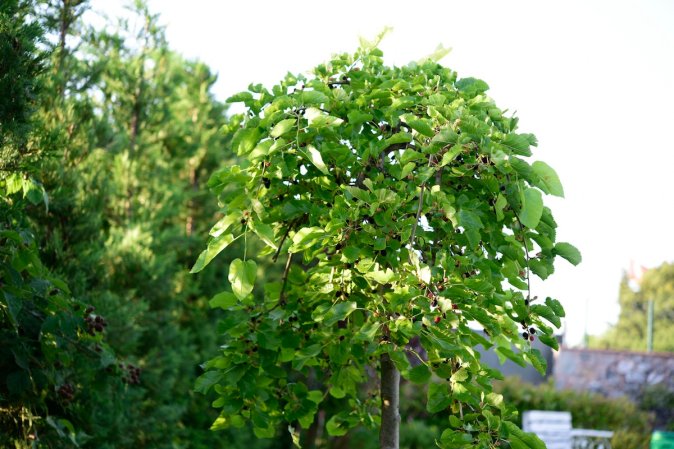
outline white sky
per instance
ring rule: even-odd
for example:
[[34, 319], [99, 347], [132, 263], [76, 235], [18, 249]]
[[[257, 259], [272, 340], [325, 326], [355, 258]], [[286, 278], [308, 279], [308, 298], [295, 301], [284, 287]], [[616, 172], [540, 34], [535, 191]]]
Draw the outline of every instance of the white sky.
[[[535, 156], [555, 167], [565, 187], [566, 199], [547, 198], [559, 225], [558, 240], [571, 242], [582, 251], [584, 262], [576, 268], [560, 259], [556, 272], [547, 282], [534, 284], [533, 295], [557, 297], [567, 309], [567, 344], [580, 344], [587, 315], [589, 333], [598, 334], [617, 319], [619, 280], [632, 259], [650, 268], [674, 259], [674, 147], [671, 130], [674, 125], [674, 2], [666, 0], [622, 1], [423, 1], [282, 1], [150, 0], [151, 11], [160, 13], [171, 47], [189, 58], [201, 59], [220, 75], [214, 92], [222, 100], [253, 82], [271, 86], [289, 72], [303, 72], [328, 59], [332, 53], [356, 50], [359, 35], [371, 39], [387, 25], [394, 28], [381, 45], [389, 64], [402, 65], [431, 53], [439, 43], [454, 50], [441, 62], [457, 71], [460, 77], [473, 76], [485, 80], [491, 87], [489, 94], [501, 108], [518, 111], [521, 132], [535, 132], [540, 144]], [[94, 8], [114, 9], [110, 0], [93, 0]]]

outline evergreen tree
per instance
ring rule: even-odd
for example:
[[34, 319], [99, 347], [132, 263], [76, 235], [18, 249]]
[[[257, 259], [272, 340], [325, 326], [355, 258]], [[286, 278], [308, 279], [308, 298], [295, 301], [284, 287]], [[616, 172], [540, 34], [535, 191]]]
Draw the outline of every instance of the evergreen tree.
[[[116, 374], [113, 381], [87, 392], [78, 424], [91, 436], [86, 447], [173, 447], [178, 444], [212, 447], [219, 437], [208, 430], [214, 416], [202, 413], [208, 399], [191, 393], [199, 364], [216, 344], [207, 322], [214, 326], [218, 316], [206, 316], [207, 299], [215, 293], [214, 286], [225, 282], [217, 265], [201, 280], [187, 275], [200, 243], [199, 235], [218, 209], [214, 200], [204, 192], [208, 174], [223, 162], [215, 152], [227, 146], [225, 107], [213, 99], [210, 89], [216, 79], [204, 64], [186, 61], [169, 49], [162, 30], [144, 5], [138, 2], [130, 17], [100, 29], [87, 28], [75, 21], [67, 21], [65, 37], [54, 43], [52, 67], [62, 67], [49, 80], [50, 96], [40, 113], [42, 145], [53, 147], [56, 154], [45, 171], [45, 185], [52, 194], [50, 211], [39, 218], [47, 235], [43, 242], [49, 264], [71, 282], [73, 290], [108, 318], [107, 337], [122, 361], [111, 369]], [[64, 11], [82, 5], [56, 1], [45, 12], [44, 23], [55, 25], [52, 34], [61, 36], [63, 22], [58, 18], [81, 16], [81, 11]], [[79, 43], [76, 52], [69, 47], [70, 41]]]
[[49, 208], [49, 197], [41, 182], [46, 159], [51, 156], [52, 147], [38, 145], [41, 122], [34, 112], [47, 95], [43, 63], [46, 55], [36, 47], [43, 37], [43, 29], [34, 19], [33, 4], [9, 0], [0, 4], [0, 140], [0, 342], [0, 447], [72, 447], [87, 438], [81, 429], [72, 425], [78, 420], [83, 394], [108, 378], [105, 368], [114, 363], [114, 356], [103, 339], [105, 320], [72, 294], [67, 284], [49, 269], [39, 243], [44, 234], [34, 219]]

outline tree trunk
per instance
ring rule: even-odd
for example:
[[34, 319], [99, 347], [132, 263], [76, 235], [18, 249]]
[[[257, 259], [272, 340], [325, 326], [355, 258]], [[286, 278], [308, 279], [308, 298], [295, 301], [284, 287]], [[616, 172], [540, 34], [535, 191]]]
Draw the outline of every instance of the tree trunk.
[[399, 403], [399, 394], [400, 374], [391, 359], [388, 353], [381, 354], [380, 362], [381, 368], [381, 384], [380, 389], [382, 405], [382, 411], [380, 433], [380, 449], [399, 449], [399, 428], [400, 424]]

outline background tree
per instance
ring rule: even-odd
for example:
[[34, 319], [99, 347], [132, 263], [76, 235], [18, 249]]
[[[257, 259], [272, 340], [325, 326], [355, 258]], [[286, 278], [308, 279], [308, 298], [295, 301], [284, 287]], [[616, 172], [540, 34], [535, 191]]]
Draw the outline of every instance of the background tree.
[[41, 182], [45, 161], [52, 156], [52, 147], [42, 147], [36, 143], [41, 124], [35, 112], [46, 94], [45, 63], [47, 54], [37, 48], [43, 37], [43, 29], [36, 21], [28, 20], [34, 12], [30, 4], [11, 0], [0, 4], [0, 151], [0, 342], [0, 447], [72, 447], [85, 435], [72, 424], [77, 421], [82, 394], [108, 377], [105, 369], [115, 362], [114, 356], [103, 338], [106, 321], [83, 302], [81, 298], [73, 296], [67, 284], [45, 265], [39, 241], [43, 234], [35, 222], [35, 217], [49, 208], [49, 198]]
[[[199, 278], [188, 275], [189, 266], [196, 256], [205, 224], [212, 220], [218, 205], [204, 188], [208, 175], [224, 160], [219, 152], [229, 141], [225, 106], [214, 100], [210, 91], [216, 77], [202, 63], [187, 61], [169, 49], [157, 20], [139, 1], [120, 22], [107, 21], [101, 29], [84, 24], [87, 2], [63, 1], [26, 2], [3, 16], [3, 25], [22, 40], [19, 53], [8, 44], [2, 61], [14, 58], [24, 65], [2, 65], [14, 71], [3, 77], [2, 105], [21, 104], [27, 107], [2, 117], [3, 131], [11, 125], [19, 131], [2, 144], [2, 283], [2, 421], [0, 433], [27, 445], [131, 448], [194, 447], [218, 447], [223, 437], [208, 430], [215, 416], [204, 412], [210, 399], [193, 393], [193, 381], [199, 372], [198, 363], [211, 354], [217, 337], [209, 330], [216, 326], [217, 315], [207, 314], [207, 301], [224, 281], [221, 260]], [[58, 357], [50, 353], [44, 371], [54, 378], [32, 390], [23, 382], [38, 371], [16, 350], [30, 343], [29, 356], [43, 362], [39, 339], [47, 344], [45, 329], [33, 318], [28, 329], [20, 320], [31, 318], [30, 307], [22, 306], [17, 329], [11, 320], [17, 309], [17, 299], [5, 299], [9, 287], [19, 288], [24, 305], [34, 296], [40, 310], [57, 316], [83, 353], [66, 346]], [[84, 314], [105, 317], [107, 328], [89, 336]], [[59, 283], [60, 294], [43, 281], [47, 277], [67, 280], [72, 301]], [[49, 51], [41, 57], [33, 42], [42, 34], [39, 24], [47, 31], [41, 45]], [[245, 447], [249, 433], [240, 432], [231, 439]], [[32, 417], [34, 424], [10, 427], [8, 423]], [[37, 280], [41, 290], [33, 293]], [[46, 209], [43, 198], [50, 198]]]
[[674, 352], [674, 287], [674, 264], [664, 263], [658, 267], [645, 272], [639, 288], [635, 290], [630, 284], [626, 275], [621, 282], [619, 295], [620, 313], [617, 323], [602, 336], [591, 343], [593, 347], [645, 351], [647, 347], [647, 334], [648, 304], [650, 300], [654, 301], [654, 320], [653, 351], [659, 351]]
[[[529, 292], [529, 276], [549, 277], [557, 254], [577, 264], [581, 256], [571, 244], [555, 242], [555, 220], [543, 204], [542, 193], [564, 195], [556, 174], [546, 163], [524, 161], [537, 141], [533, 135], [515, 133], [517, 119], [505, 116], [485, 94], [487, 84], [474, 78], [457, 79], [457, 74], [429, 59], [400, 68], [386, 67], [376, 44], [365, 44], [353, 55], [341, 55], [316, 68], [310, 77], [290, 75], [270, 90], [256, 84], [230, 99], [248, 107], [241, 127], [233, 137], [232, 148], [244, 161], [217, 171], [208, 183], [223, 206], [223, 217], [211, 228], [208, 248], [200, 255], [191, 271], [198, 272], [232, 242], [244, 240], [243, 253], [229, 265], [230, 290], [215, 296], [211, 304], [229, 311], [220, 327], [224, 332], [221, 354], [208, 362], [197, 386], [202, 392], [213, 388], [219, 396], [214, 405], [222, 410], [213, 428], [239, 427], [250, 421], [257, 437], [272, 437], [281, 423], [286, 422], [294, 441], [312, 445], [321, 423], [319, 408], [330, 413], [324, 428], [330, 436], [340, 437], [359, 425], [380, 426], [380, 447], [398, 447], [398, 376], [427, 387], [427, 411], [449, 411], [450, 417], [439, 439], [440, 447], [493, 447], [508, 441], [513, 447], [541, 447], [540, 440], [517, 429], [499, 395], [492, 392], [491, 382], [499, 373], [482, 364], [474, 346], [479, 343], [520, 364], [528, 362], [544, 371], [546, 361], [528, 344], [535, 338], [556, 347], [551, 325], [559, 327], [563, 309], [554, 298], [538, 299]], [[282, 260], [283, 275], [259, 284], [256, 259]], [[246, 245], [254, 234], [267, 247], [255, 254]], [[485, 340], [468, 324], [479, 323], [489, 336]], [[253, 299], [256, 288], [264, 291], [264, 301]]]
[[[211, 216], [216, 206], [196, 189], [215, 160], [208, 153], [226, 144], [224, 107], [212, 99], [209, 89], [216, 79], [203, 64], [188, 62], [169, 50], [156, 18], [139, 2], [126, 19], [97, 30], [74, 23], [68, 30], [65, 49], [53, 52], [62, 68], [53, 80], [51, 100], [41, 112], [45, 126], [43, 138], [58, 149], [59, 159], [52, 160], [44, 184], [52, 194], [52, 208], [39, 219], [48, 233], [43, 243], [51, 265], [72, 282], [72, 289], [108, 318], [107, 337], [122, 361], [116, 368], [117, 380], [87, 392], [78, 424], [89, 433], [88, 447], [169, 447], [194, 441], [212, 446], [215, 439], [207, 434], [208, 420], [194, 413], [205, 398], [193, 396], [191, 379], [197, 374], [200, 348], [207, 348], [213, 339], [202, 331], [208, 291], [186, 275], [197, 241], [190, 238], [190, 216], [203, 217], [202, 223]], [[62, 9], [72, 8], [71, 2], [58, 2], [51, 13], [56, 18], [74, 16]], [[70, 41], [77, 44], [76, 51], [69, 48]]]

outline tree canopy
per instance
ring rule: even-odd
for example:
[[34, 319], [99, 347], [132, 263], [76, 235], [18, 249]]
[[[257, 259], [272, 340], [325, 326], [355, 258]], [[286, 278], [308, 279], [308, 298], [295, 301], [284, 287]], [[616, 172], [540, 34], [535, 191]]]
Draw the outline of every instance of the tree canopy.
[[[218, 398], [213, 404], [222, 410], [213, 428], [239, 427], [250, 421], [258, 437], [273, 437], [282, 421], [288, 424], [292, 437], [313, 443], [318, 410], [328, 410], [327, 433], [339, 437], [358, 425], [382, 426], [382, 447], [396, 446], [384, 437], [388, 406], [394, 399], [386, 393], [389, 375], [398, 373], [411, 382], [427, 385], [427, 410], [451, 414], [439, 441], [442, 447], [502, 444], [536, 447], [536, 441], [513, 426], [500, 396], [492, 392], [491, 381], [501, 375], [483, 364], [474, 346], [494, 347], [500, 356], [545, 370], [545, 361], [529, 342], [536, 338], [556, 348], [553, 330], [565, 313], [558, 300], [533, 296], [528, 285], [531, 273], [545, 280], [553, 272], [556, 255], [578, 264], [581, 254], [569, 243], [556, 242], [556, 222], [543, 201], [543, 194], [564, 195], [555, 171], [542, 161], [527, 162], [537, 138], [517, 131], [517, 119], [504, 113], [486, 94], [488, 84], [475, 78], [463, 78], [429, 58], [403, 67], [388, 67], [375, 43], [364, 42], [355, 54], [342, 54], [315, 68], [309, 76], [289, 74], [270, 90], [257, 84], [229, 99], [247, 106], [238, 131], [233, 135], [232, 148], [242, 161], [215, 172], [208, 184], [222, 205], [222, 218], [211, 227], [209, 243], [191, 270], [197, 273], [233, 242], [244, 240], [244, 247], [229, 268], [230, 288], [212, 298], [211, 305], [226, 310], [220, 354], [205, 365], [208, 371], [197, 381], [200, 391], [216, 390]], [[284, 264], [283, 274], [276, 279], [261, 275], [257, 261], [270, 259]], [[265, 248], [253, 253], [246, 243], [255, 236]], [[486, 339], [475, 331], [475, 324], [485, 329]]]

